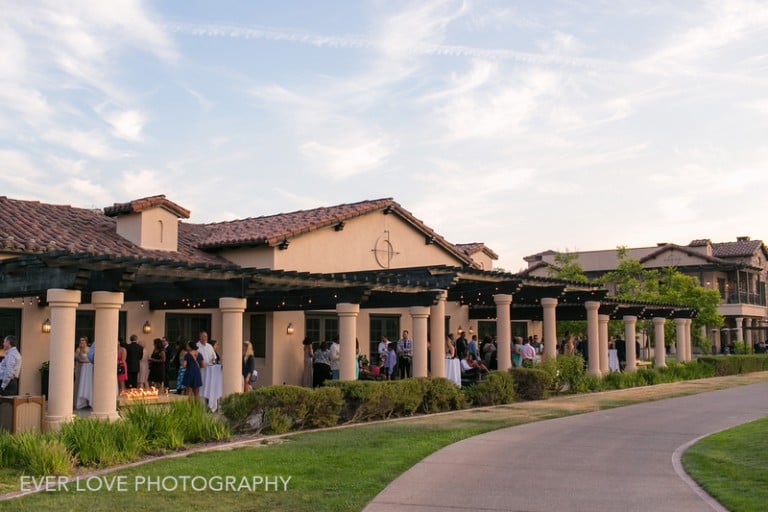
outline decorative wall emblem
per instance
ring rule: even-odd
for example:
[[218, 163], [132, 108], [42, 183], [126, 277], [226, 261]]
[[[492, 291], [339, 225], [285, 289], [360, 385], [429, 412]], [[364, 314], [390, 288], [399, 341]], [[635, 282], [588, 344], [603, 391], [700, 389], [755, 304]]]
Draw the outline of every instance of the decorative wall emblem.
[[378, 237], [372, 250], [377, 264], [382, 268], [390, 268], [393, 257], [400, 253], [395, 251], [391, 242], [389, 230], [385, 230], [383, 235]]

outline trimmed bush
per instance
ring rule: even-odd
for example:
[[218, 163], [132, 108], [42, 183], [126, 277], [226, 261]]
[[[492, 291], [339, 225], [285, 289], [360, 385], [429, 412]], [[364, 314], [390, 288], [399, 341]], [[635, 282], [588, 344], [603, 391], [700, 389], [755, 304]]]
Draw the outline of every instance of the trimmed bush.
[[560, 355], [555, 359], [549, 359], [536, 366], [538, 368], [547, 372], [550, 376], [552, 380], [551, 392], [557, 394], [567, 392], [572, 393], [576, 393], [579, 387], [579, 383], [585, 374], [585, 368], [584, 359], [579, 355]]
[[420, 379], [423, 383], [423, 395], [421, 407], [421, 411], [427, 414], [463, 409], [467, 406], [467, 399], [461, 389], [448, 379], [435, 377]]
[[498, 405], [512, 403], [515, 398], [515, 378], [509, 373], [501, 371], [494, 371], [485, 376], [484, 379], [469, 387], [462, 389], [468, 400], [473, 406], [483, 406]]
[[768, 355], [762, 354], [758, 355], [738, 355], [716, 356], [709, 356], [699, 357], [696, 362], [713, 367], [716, 376], [732, 375], [757, 371], [764, 371], [768, 370]]
[[539, 400], [547, 398], [552, 385], [552, 378], [548, 372], [537, 368], [513, 368], [509, 370], [514, 380], [514, 388], [516, 392], [516, 398], [523, 400]]
[[341, 391], [340, 389], [333, 387], [322, 387], [314, 390], [310, 396], [307, 406], [308, 408], [306, 420], [307, 426], [311, 428], [328, 427], [338, 424], [340, 413], [344, 404]]
[[605, 390], [605, 386], [601, 378], [591, 374], [585, 374], [578, 384], [577, 392], [582, 393], [587, 393], [601, 391]]

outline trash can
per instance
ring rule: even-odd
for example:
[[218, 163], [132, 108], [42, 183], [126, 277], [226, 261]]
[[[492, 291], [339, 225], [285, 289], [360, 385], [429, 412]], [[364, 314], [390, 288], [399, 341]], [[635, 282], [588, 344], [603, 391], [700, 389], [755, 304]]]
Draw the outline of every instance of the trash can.
[[14, 396], [0, 396], [0, 427], [12, 433], [27, 431], [37, 431], [42, 432], [45, 413], [45, 398], [42, 396], [20, 395]]

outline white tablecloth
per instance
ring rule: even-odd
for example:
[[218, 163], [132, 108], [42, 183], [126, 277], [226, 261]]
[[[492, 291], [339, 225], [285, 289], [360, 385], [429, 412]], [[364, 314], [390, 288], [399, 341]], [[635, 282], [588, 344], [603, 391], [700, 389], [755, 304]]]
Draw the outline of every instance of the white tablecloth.
[[75, 409], [81, 409], [88, 406], [92, 406], [93, 400], [93, 363], [82, 363], [84, 364], [75, 363], [79, 365], [78, 369], [79, 373], [77, 381], [77, 387], [75, 391]]
[[201, 368], [202, 384], [199, 393], [201, 397], [205, 398], [209, 407], [212, 411], [216, 411], [218, 407], [218, 403], [222, 393], [222, 365], [210, 365]]
[[609, 369], [612, 371], [620, 371], [620, 366], [619, 362], [617, 349], [608, 349]]
[[461, 385], [461, 373], [460, 360], [457, 358], [452, 359], [446, 358], [445, 362], [445, 366], [446, 378], [450, 380], [460, 387]]

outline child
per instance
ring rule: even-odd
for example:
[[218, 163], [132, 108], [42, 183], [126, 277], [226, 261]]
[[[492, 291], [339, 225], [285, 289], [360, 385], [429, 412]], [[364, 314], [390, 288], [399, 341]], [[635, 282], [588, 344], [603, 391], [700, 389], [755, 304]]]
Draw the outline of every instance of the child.
[[386, 361], [386, 376], [387, 380], [392, 380], [395, 374], [395, 370], [397, 366], [396, 342], [390, 342], [388, 348], [387, 356]]

